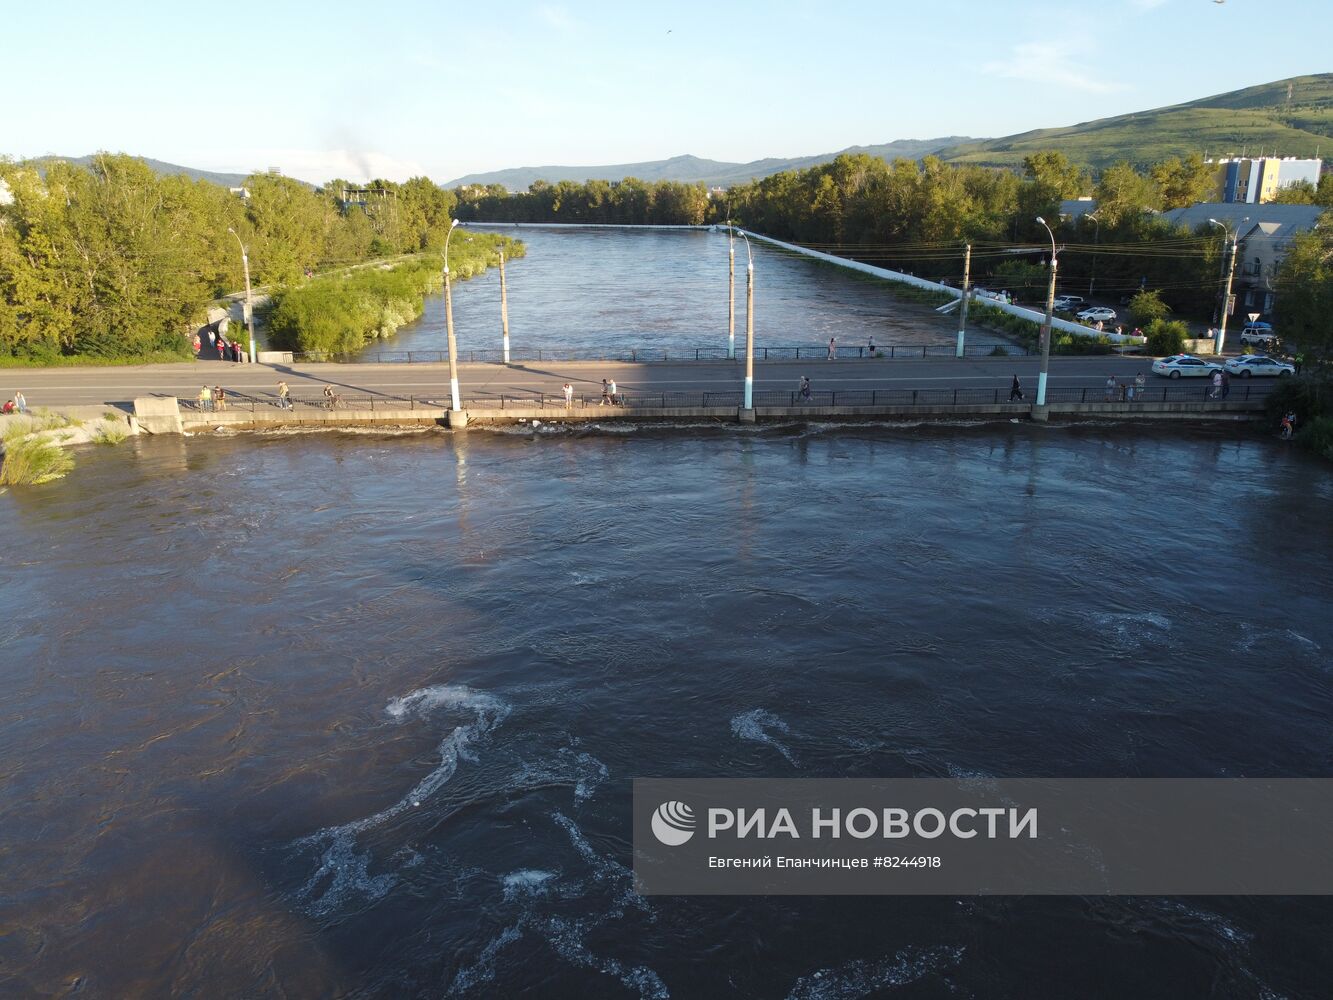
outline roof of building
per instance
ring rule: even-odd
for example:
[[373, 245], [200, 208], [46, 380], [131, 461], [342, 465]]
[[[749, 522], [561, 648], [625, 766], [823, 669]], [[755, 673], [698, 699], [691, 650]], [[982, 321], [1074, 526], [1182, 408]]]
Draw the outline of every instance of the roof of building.
[[1314, 229], [1325, 208], [1315, 205], [1228, 203], [1202, 203], [1161, 213], [1164, 219], [1192, 230], [1208, 224], [1210, 219], [1215, 219], [1230, 228], [1238, 230], [1243, 238], [1257, 228], [1267, 235], [1289, 236]]
[[[1160, 213], [1164, 220], [1193, 230], [1208, 224], [1211, 218], [1223, 223], [1230, 229], [1239, 230], [1242, 239], [1258, 230], [1264, 235], [1287, 237], [1314, 229], [1321, 215], [1327, 210], [1319, 205], [1298, 205], [1267, 203], [1258, 204], [1213, 202], [1197, 204]], [[1096, 211], [1097, 202], [1093, 200], [1065, 200], [1061, 204], [1061, 215], [1068, 219], [1078, 219]]]
[[1072, 219], [1078, 219], [1096, 210], [1097, 202], [1090, 198], [1071, 200], [1065, 200], [1061, 202], [1060, 211], [1062, 217]]

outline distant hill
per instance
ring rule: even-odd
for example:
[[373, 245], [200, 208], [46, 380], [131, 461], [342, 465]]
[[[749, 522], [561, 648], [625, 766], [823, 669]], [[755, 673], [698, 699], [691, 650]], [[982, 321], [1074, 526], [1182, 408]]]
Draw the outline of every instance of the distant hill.
[[[211, 172], [164, 162], [145, 157], [136, 157], [161, 176], [182, 175], [194, 180], [203, 180], [229, 188], [241, 186], [248, 175]], [[62, 161], [85, 167], [92, 165], [93, 155], [70, 157], [48, 155], [25, 161], [41, 169], [44, 164], [55, 161]]]
[[611, 181], [633, 176], [645, 181], [669, 180], [691, 183], [701, 182], [710, 186], [727, 186], [765, 177], [782, 171], [806, 168], [830, 161], [842, 153], [864, 152], [891, 160], [900, 157], [918, 159], [944, 148], [975, 141], [966, 137], [953, 136], [924, 140], [901, 140], [879, 145], [850, 147], [840, 152], [793, 158], [767, 158], [746, 163], [719, 161], [684, 154], [664, 160], [596, 166], [562, 166], [556, 165], [514, 168], [468, 175], [446, 182], [445, 186], [502, 184], [511, 191], [526, 190], [534, 181], [543, 180], [554, 183], [564, 180], [579, 182], [596, 179]]
[[1172, 106], [1086, 122], [1065, 128], [1041, 129], [1006, 137], [962, 143], [936, 154], [947, 162], [1004, 167], [1019, 167], [1024, 157], [1039, 150], [1058, 150], [1077, 163], [1098, 168], [1126, 159], [1140, 165], [1194, 152], [1211, 156], [1255, 155], [1261, 153], [1307, 157], [1333, 157], [1333, 73], [1291, 78]]
[[729, 163], [685, 155], [657, 161], [597, 166], [545, 166], [516, 168], [468, 175], [445, 183], [446, 188], [466, 184], [501, 184], [511, 190], [526, 190], [535, 180], [557, 181], [618, 180], [632, 175], [646, 181], [671, 180], [727, 186], [830, 161], [842, 153], [867, 153], [890, 160], [900, 157], [915, 159], [934, 154], [947, 162], [1010, 168], [1020, 167], [1025, 156], [1038, 151], [1060, 150], [1074, 162], [1097, 169], [1125, 159], [1140, 165], [1194, 152], [1215, 157], [1261, 153], [1333, 158], [1333, 73], [1286, 79], [1168, 107], [1101, 119], [1062, 128], [1040, 129], [1000, 138], [980, 139], [954, 137], [849, 147], [836, 153], [794, 158], [768, 158], [745, 163]]

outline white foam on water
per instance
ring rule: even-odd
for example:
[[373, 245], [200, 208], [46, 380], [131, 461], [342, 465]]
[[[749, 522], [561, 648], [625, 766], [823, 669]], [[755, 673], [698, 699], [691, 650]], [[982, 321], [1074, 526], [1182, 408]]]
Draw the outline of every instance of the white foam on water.
[[621, 916], [627, 906], [635, 907], [652, 915], [647, 899], [635, 892], [632, 872], [615, 860], [602, 856], [590, 844], [576, 823], [561, 813], [556, 812], [551, 815], [556, 823], [565, 829], [575, 849], [590, 867], [595, 880], [615, 891], [616, 906], [607, 914], [608, 918]]
[[469, 746], [498, 726], [509, 713], [511, 707], [496, 697], [458, 685], [434, 685], [391, 700], [384, 711], [398, 723], [414, 715], [424, 717], [442, 708], [472, 712], [473, 722], [455, 727], [438, 745], [439, 764], [398, 801], [375, 814], [334, 827], [329, 827], [296, 841], [296, 848], [321, 848], [320, 864], [309, 880], [295, 894], [310, 915], [325, 915], [336, 911], [353, 897], [369, 904], [385, 896], [398, 881], [393, 873], [370, 876], [371, 854], [357, 849], [356, 838], [421, 805], [444, 786], [456, 772], [460, 758], [466, 758]]
[[771, 734], [770, 730], [785, 734], [790, 734], [790, 727], [779, 717], [763, 709], [757, 708], [747, 712], [741, 713], [732, 718], [731, 727], [733, 734], [739, 739], [768, 745], [774, 748], [793, 766], [799, 766], [793, 754], [786, 745]]
[[572, 964], [592, 969], [614, 977], [644, 1000], [668, 1000], [670, 993], [659, 974], [645, 966], [630, 966], [614, 958], [595, 955], [586, 946], [583, 939], [587, 928], [581, 923], [555, 916], [547, 918], [542, 927], [546, 940], [559, 956]]
[[545, 893], [548, 883], [557, 876], [555, 872], [536, 869], [521, 869], [505, 875], [502, 880], [503, 898], [508, 902], [520, 897], [541, 895]]
[[1214, 943], [1195, 941], [1195, 945], [1217, 951], [1214, 955], [1220, 975], [1231, 989], [1226, 995], [1252, 996], [1265, 1000], [1285, 1000], [1284, 996], [1263, 982], [1247, 965], [1254, 936], [1218, 913], [1198, 908], [1170, 898], [1148, 898], [1127, 904], [1136, 917], [1148, 915], [1156, 932], [1164, 931], [1173, 935], [1203, 935]]
[[1277, 629], [1244, 622], [1241, 625], [1242, 635], [1233, 646], [1234, 651], [1249, 652], [1257, 645], [1264, 647], [1270, 647], [1276, 644], [1280, 646], [1294, 647], [1302, 653], [1319, 653], [1322, 649], [1317, 642], [1289, 628]]
[[1108, 635], [1115, 646], [1124, 651], [1137, 650], [1146, 645], [1159, 646], [1170, 631], [1173, 623], [1170, 618], [1155, 612], [1122, 613], [1104, 612], [1091, 612], [1086, 616], [1097, 627], [1098, 631]]
[[505, 928], [485, 946], [475, 962], [471, 965], [459, 970], [449, 987], [445, 995], [451, 997], [463, 995], [482, 985], [493, 981], [496, 974], [496, 957], [504, 948], [520, 939], [523, 932], [522, 922]]
[[525, 764], [522, 769], [511, 781], [519, 789], [555, 784], [574, 784], [574, 803], [581, 804], [594, 796], [597, 789], [609, 776], [609, 770], [603, 762], [589, 753], [561, 747], [552, 758], [537, 764]]
[[835, 968], [823, 969], [799, 979], [788, 994], [787, 1000], [856, 1000], [884, 990], [914, 983], [934, 973], [956, 966], [961, 961], [964, 947], [937, 946], [929, 948], [906, 948], [887, 958], [851, 961]]

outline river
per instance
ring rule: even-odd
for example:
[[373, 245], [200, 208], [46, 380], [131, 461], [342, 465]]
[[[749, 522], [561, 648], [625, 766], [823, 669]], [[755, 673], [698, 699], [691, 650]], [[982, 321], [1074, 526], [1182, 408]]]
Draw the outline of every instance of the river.
[[[728, 345], [728, 240], [724, 231], [479, 225], [478, 230], [501, 232], [524, 242], [527, 255], [507, 263], [512, 358], [535, 358], [538, 352], [601, 357], [639, 352], [690, 352], [699, 347], [725, 351]], [[826, 346], [831, 336], [845, 347], [866, 345], [872, 337], [877, 345], [953, 344], [957, 318], [939, 316], [928, 306], [895, 299], [889, 283], [756, 241], [751, 242], [755, 273], [755, 338], [759, 346]], [[500, 292], [498, 267], [453, 286], [456, 336], [461, 354], [501, 350]], [[446, 351], [447, 345], [443, 295], [428, 298], [423, 316], [361, 354], [366, 360], [383, 351]], [[736, 344], [742, 354], [745, 345], [746, 245], [736, 239]], [[978, 342], [997, 343], [1003, 338], [988, 332], [978, 334]], [[467, 239], [466, 229], [452, 238]]]
[[1333, 904], [1318, 898], [644, 898], [631, 889], [630, 782], [634, 776], [1332, 776], [1333, 471], [1302, 453], [1246, 430], [1000, 424], [996, 426], [532, 429], [134, 439], [117, 449], [84, 449], [66, 481], [0, 495], [0, 653], [6, 695], [0, 705], [0, 995], [711, 997], [1311, 997], [1325, 995], [1333, 965]]

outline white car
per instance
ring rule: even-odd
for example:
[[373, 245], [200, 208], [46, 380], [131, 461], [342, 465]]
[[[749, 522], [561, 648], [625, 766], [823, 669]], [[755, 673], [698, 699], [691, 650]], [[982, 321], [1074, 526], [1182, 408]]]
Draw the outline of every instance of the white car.
[[1269, 349], [1277, 342], [1277, 334], [1265, 324], [1245, 328], [1239, 338], [1242, 345]]
[[1079, 312], [1076, 316], [1077, 320], [1085, 322], [1107, 322], [1114, 321], [1117, 315], [1115, 311], [1108, 307], [1092, 307]]
[[1175, 355], [1159, 359], [1153, 362], [1152, 373], [1173, 379], [1196, 376], [1210, 376], [1215, 372], [1223, 370], [1222, 366], [1190, 355]]
[[1295, 370], [1293, 365], [1262, 355], [1245, 355], [1225, 361], [1225, 369], [1230, 373], [1241, 377], [1262, 376], [1284, 376], [1294, 374]]

